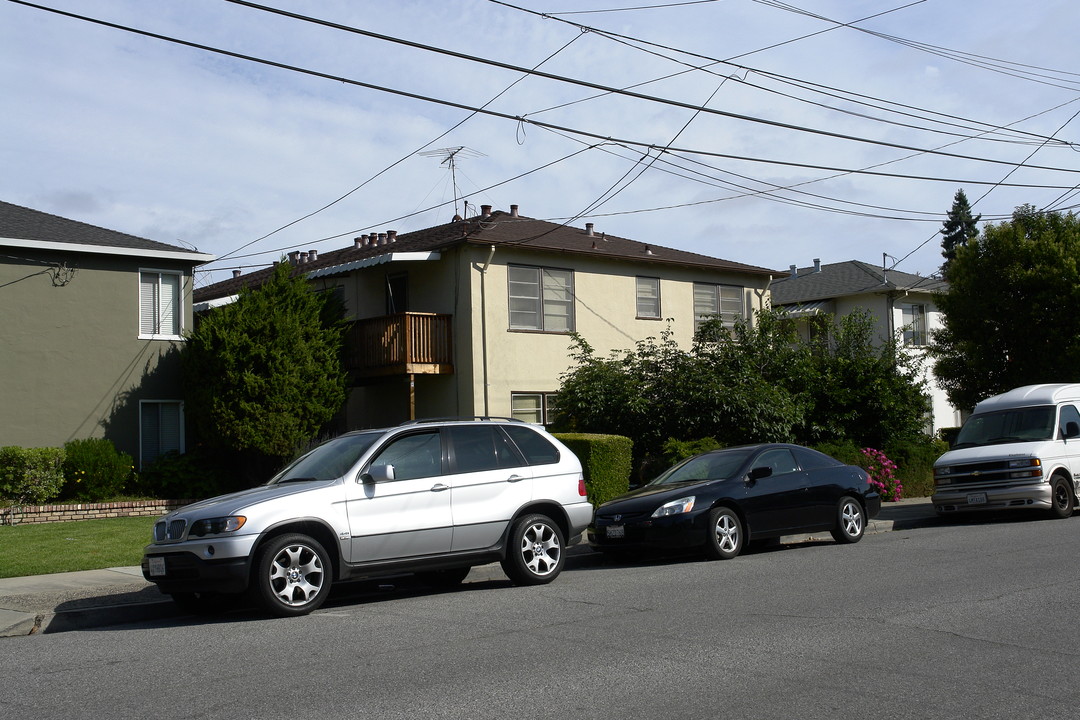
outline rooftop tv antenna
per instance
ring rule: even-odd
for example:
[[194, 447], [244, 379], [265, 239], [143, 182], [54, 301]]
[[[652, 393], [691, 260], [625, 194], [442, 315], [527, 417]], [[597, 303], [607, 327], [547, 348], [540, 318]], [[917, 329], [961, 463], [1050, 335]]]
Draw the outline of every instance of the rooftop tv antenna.
[[447, 165], [450, 169], [454, 195], [454, 209], [456, 215], [457, 213], [457, 203], [459, 198], [459, 194], [456, 179], [456, 164], [458, 159], [483, 157], [486, 156], [482, 153], [463, 146], [452, 147], [420, 152], [419, 155], [427, 157], [439, 157], [443, 158], [440, 164]]

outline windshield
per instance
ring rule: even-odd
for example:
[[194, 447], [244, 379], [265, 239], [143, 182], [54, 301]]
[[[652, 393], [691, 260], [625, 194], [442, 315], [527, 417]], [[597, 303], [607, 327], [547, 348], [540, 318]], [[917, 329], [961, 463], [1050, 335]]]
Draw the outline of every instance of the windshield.
[[293, 462], [266, 484], [274, 484], [318, 480], [329, 480], [341, 477], [354, 465], [371, 445], [385, 433], [380, 431], [341, 436], [318, 446]]
[[1055, 413], [1055, 406], [1038, 406], [982, 413], [971, 416], [963, 426], [953, 446], [955, 448], [989, 445], [1016, 442], [1025, 442], [1051, 439], [1054, 427]]
[[666, 485], [707, 480], [727, 479], [735, 476], [751, 453], [753, 449], [740, 448], [698, 455], [672, 467], [650, 482], [649, 485]]

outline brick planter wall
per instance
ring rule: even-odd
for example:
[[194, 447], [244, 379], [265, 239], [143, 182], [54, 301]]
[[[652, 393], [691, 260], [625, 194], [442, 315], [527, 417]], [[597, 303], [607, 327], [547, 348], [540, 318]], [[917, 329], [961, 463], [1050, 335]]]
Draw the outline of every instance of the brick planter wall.
[[[159, 516], [190, 503], [194, 500], [149, 500], [140, 501], [42, 505], [38, 506], [23, 506], [15, 516], [15, 524], [62, 522], [105, 518]], [[1, 508], [0, 513], [0, 524], [11, 524], [10, 508]]]

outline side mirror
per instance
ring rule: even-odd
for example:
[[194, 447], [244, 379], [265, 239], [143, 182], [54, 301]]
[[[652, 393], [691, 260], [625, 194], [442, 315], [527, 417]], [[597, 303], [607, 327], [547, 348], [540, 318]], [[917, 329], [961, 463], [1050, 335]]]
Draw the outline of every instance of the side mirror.
[[773, 471], [772, 467], [766, 466], [760, 466], [752, 469], [748, 475], [748, 480], [752, 482], [772, 475]]
[[1080, 437], [1080, 424], [1074, 421], [1070, 421], [1066, 423], [1064, 431], [1064, 439], [1070, 439]]
[[367, 472], [363, 473], [359, 479], [362, 483], [368, 484], [395, 480], [395, 471], [393, 465], [388, 464], [386, 465], [374, 465], [369, 467]]

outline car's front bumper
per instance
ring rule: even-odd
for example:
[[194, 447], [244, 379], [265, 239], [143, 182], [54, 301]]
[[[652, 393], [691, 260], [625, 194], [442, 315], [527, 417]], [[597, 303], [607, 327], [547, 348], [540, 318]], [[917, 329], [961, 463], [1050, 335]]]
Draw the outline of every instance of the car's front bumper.
[[[616, 551], [642, 549], [670, 550], [704, 545], [707, 537], [707, 518], [704, 512], [693, 512], [657, 518], [646, 517], [623, 522], [607, 517], [597, 516], [592, 525], [588, 528], [587, 541], [592, 548], [602, 551]], [[612, 527], [622, 529], [620, 538]]]
[[1047, 482], [1034, 484], [1016, 485], [993, 488], [981, 488], [977, 487], [957, 488], [939, 487], [932, 497], [932, 502], [936, 511], [943, 514], [1011, 509], [1050, 509], [1053, 504], [1053, 494], [1051, 485]]
[[249, 535], [234, 537], [219, 537], [173, 543], [159, 543], [146, 546], [141, 566], [144, 579], [157, 584], [164, 593], [192, 592], [239, 593], [247, 588], [250, 576], [251, 551], [258, 536]]

